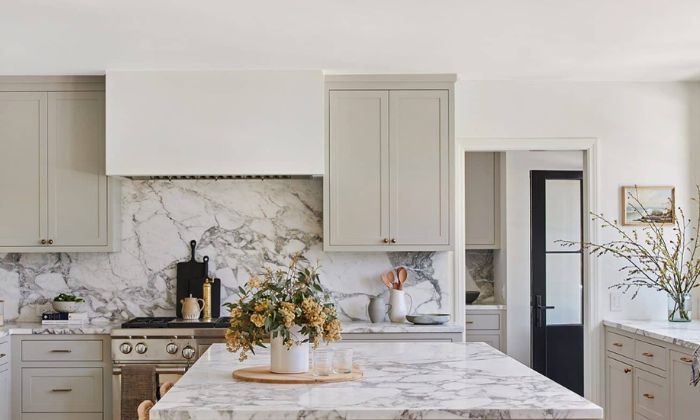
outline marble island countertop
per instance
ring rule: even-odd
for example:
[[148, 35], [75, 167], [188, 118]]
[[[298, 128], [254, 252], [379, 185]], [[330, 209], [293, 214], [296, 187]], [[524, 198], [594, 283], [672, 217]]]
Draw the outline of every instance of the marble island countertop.
[[464, 331], [464, 326], [454, 323], [449, 323], [438, 325], [417, 325], [409, 323], [396, 323], [384, 322], [380, 323], [360, 322], [342, 322], [342, 332], [346, 334], [383, 333], [460, 333]]
[[700, 346], [700, 321], [696, 320], [689, 322], [674, 322], [654, 320], [604, 320], [603, 323], [606, 326], [620, 329], [627, 332], [644, 336], [684, 347], [694, 351]]
[[354, 349], [356, 362], [364, 369], [364, 378], [352, 382], [300, 385], [263, 384], [235, 381], [230, 374], [239, 367], [269, 364], [268, 350], [261, 351], [243, 363], [238, 362], [237, 356], [228, 352], [223, 344], [214, 344], [155, 406], [150, 413], [153, 420], [256, 419], [408, 419], [602, 419], [604, 410], [483, 343], [346, 343], [334, 344], [336, 348], [349, 347]]

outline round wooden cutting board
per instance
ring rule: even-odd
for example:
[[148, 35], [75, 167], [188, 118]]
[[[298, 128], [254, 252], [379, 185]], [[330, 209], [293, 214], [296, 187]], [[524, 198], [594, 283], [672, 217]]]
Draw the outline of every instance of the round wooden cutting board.
[[249, 382], [279, 384], [309, 384], [332, 383], [357, 380], [363, 377], [363, 370], [357, 365], [353, 365], [353, 371], [350, 373], [338, 373], [327, 376], [315, 376], [311, 372], [295, 374], [285, 374], [271, 373], [269, 364], [266, 366], [258, 366], [239, 369], [233, 372], [233, 377], [241, 381]]

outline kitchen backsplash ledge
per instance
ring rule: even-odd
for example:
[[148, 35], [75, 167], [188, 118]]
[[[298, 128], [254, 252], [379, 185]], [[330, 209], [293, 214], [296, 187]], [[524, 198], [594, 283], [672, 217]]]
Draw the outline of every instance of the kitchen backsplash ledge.
[[86, 297], [90, 319], [98, 321], [117, 321], [139, 316], [173, 316], [175, 307], [175, 263], [188, 259], [188, 243], [192, 238], [198, 241], [197, 256], [210, 256], [210, 273], [222, 279], [222, 302], [233, 300], [238, 286], [265, 265], [285, 266], [293, 253], [302, 251], [313, 261], [318, 260], [322, 267], [322, 282], [336, 299], [342, 320], [368, 320], [366, 308], [370, 296], [389, 293], [379, 279], [380, 273], [402, 265], [409, 269], [409, 278], [406, 288], [418, 310], [425, 312], [451, 312], [448, 254], [444, 252], [348, 253], [323, 253], [322, 248], [322, 179], [260, 180], [189, 180], [165, 181], [123, 180], [122, 185], [122, 248], [118, 253], [90, 253], [0, 254], [0, 298], [5, 300], [6, 320], [37, 321], [41, 312], [50, 310], [50, 299], [58, 293], [68, 291]]

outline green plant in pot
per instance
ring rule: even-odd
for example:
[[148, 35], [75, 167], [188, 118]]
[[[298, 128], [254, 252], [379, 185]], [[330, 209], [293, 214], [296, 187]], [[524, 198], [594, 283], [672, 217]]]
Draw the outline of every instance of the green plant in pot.
[[648, 288], [667, 293], [668, 299], [668, 321], [687, 322], [692, 319], [692, 304], [691, 291], [699, 286], [700, 268], [697, 251], [700, 246], [698, 239], [700, 232], [700, 187], [697, 187], [697, 197], [692, 199], [697, 208], [696, 220], [687, 218], [682, 208], [677, 207], [677, 215], [671, 225], [667, 226], [657, 222], [650, 211], [643, 206], [636, 194], [628, 195], [629, 206], [647, 218], [648, 222], [631, 230], [625, 230], [601, 214], [591, 213], [594, 221], [600, 221], [602, 228], [614, 231], [617, 238], [608, 242], [597, 244], [588, 242], [564, 241], [556, 241], [568, 246], [580, 245], [597, 257], [608, 255], [624, 261], [619, 271], [624, 273], [624, 279], [609, 287], [626, 293], [632, 291], [632, 300], [636, 297], [640, 288]]

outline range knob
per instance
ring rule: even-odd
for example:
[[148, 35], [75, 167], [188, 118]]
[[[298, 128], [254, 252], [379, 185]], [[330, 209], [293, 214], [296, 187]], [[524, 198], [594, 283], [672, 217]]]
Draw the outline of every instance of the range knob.
[[166, 352], [172, 355], [172, 354], [176, 354], [178, 350], [178, 348], [177, 344], [173, 343], [168, 343], [166, 346]]
[[186, 359], [192, 359], [195, 355], [195, 349], [188, 345], [182, 349], [182, 356]]
[[132, 345], [129, 343], [125, 342], [120, 345], [119, 349], [123, 354], [127, 354], [131, 353], [132, 349]]
[[144, 343], [138, 343], [135, 345], [135, 349], [137, 353], [142, 354], [146, 353], [147, 349], [147, 345]]

